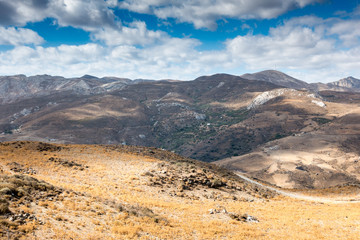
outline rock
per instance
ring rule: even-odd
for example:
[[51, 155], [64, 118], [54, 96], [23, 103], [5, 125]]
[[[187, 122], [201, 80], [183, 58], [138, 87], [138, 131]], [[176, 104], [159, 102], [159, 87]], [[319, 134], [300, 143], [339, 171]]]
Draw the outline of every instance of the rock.
[[242, 218], [244, 222], [259, 222], [257, 218], [253, 216], [246, 214], [245, 214], [241, 216], [243, 217]]
[[255, 217], [247, 214], [244, 214], [240, 216], [239, 214], [233, 213], [228, 213], [229, 217], [235, 220], [245, 222], [256, 222], [256, 223], [260, 221]]

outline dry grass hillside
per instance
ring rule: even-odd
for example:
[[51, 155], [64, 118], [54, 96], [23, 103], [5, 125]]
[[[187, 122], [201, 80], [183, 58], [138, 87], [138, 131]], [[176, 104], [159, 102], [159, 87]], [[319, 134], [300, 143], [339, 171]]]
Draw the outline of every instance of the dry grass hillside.
[[[124, 146], [64, 145], [47, 144], [38, 142], [8, 142], [0, 144], [0, 185], [0, 235], [2, 239], [358, 239], [360, 232], [358, 215], [360, 204], [350, 202], [337, 204], [300, 201], [279, 196], [268, 190], [245, 182], [232, 173], [212, 165], [181, 157], [177, 155], [160, 149]], [[331, 197], [349, 189], [337, 188], [330, 191]], [[324, 190], [322, 193], [325, 198], [328, 192]]]

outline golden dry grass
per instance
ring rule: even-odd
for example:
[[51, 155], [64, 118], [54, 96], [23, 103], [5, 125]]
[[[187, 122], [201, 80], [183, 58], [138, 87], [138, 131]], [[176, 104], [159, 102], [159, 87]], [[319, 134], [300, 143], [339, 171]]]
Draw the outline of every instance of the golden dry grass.
[[[30, 212], [43, 221], [43, 225], [29, 222], [18, 229], [27, 233], [23, 239], [357, 239], [360, 235], [360, 203], [326, 204], [294, 200], [289, 198], [279, 197], [264, 199], [241, 193], [235, 201], [232, 194], [223, 190], [207, 188], [202, 186], [183, 191], [177, 195], [171, 195], [177, 188], [168, 184], [152, 185], [147, 172], [164, 171], [158, 164], [164, 161], [134, 153], [112, 149], [105, 146], [69, 145], [42, 151], [38, 150], [38, 143], [16, 143], [7, 145], [0, 145], [0, 164], [3, 174], [14, 174], [9, 167], [14, 162], [21, 164], [24, 169], [31, 168], [36, 171], [33, 177], [63, 189], [63, 193], [58, 196], [56, 200], [47, 198], [36, 201], [21, 208]], [[227, 213], [209, 214], [209, 209], [224, 209], [230, 212], [255, 216], [259, 221], [258, 223], [242, 222], [231, 219]], [[51, 157], [74, 162], [83, 166], [82, 170], [76, 166], [69, 167], [58, 162], [48, 161]], [[14, 212], [19, 211], [13, 204], [9, 209]]]

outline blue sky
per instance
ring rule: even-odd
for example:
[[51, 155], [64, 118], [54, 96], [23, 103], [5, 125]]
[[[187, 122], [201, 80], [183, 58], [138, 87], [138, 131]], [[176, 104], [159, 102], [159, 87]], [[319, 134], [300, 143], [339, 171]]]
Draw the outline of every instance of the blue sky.
[[105, 76], [156, 79], [171, 79], [190, 80], [202, 75], [208, 75], [221, 72], [238, 75], [269, 69], [275, 69], [309, 82], [330, 82], [349, 76], [360, 78], [360, 1], [356, 0], [192, 0], [14, 0], [0, 0], [0, 75], [24, 74], [29, 75], [47, 74], [74, 77], [90, 74], [100, 77]]

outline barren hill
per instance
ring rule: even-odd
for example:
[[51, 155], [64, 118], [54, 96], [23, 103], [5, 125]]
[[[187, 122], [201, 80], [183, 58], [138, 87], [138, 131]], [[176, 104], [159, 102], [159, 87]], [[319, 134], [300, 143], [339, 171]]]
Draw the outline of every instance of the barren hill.
[[[359, 112], [360, 95], [356, 92], [346, 92], [298, 90], [277, 85], [268, 81], [278, 77], [289, 84], [302, 83], [286, 75], [275, 71], [266, 71], [252, 76], [263, 76], [257, 80], [250, 80], [227, 74], [218, 74], [200, 77], [192, 81], [149, 81], [143, 80], [135, 81], [85, 76], [78, 79], [54, 79], [49, 76], [41, 76], [33, 82], [28, 79], [24, 82], [17, 80], [10, 86], [35, 86], [36, 91], [28, 95], [19, 94], [21, 97], [0, 105], [0, 141], [27, 140], [79, 144], [117, 144], [156, 147], [176, 152], [184, 156], [208, 162], [226, 159], [226, 166], [246, 172], [251, 176], [285, 187], [306, 188], [315, 188], [358, 182], [356, 163], [351, 163], [358, 154], [354, 143], [349, 149], [344, 162], [335, 162], [337, 154], [343, 154], [341, 146], [356, 142], [353, 138], [359, 137], [357, 119]], [[280, 161], [286, 162], [286, 168], [280, 164], [276, 165], [276, 150], [273, 155], [267, 153], [259, 154], [263, 149], [284, 148], [288, 142], [292, 144]], [[69, 81], [68, 86], [88, 86], [88, 91], [77, 91], [78, 87], [61, 88], [63, 81]], [[312, 153], [309, 157], [297, 157], [303, 154]], [[326, 158], [325, 152], [335, 157]], [[335, 128], [336, 134], [327, 134]], [[318, 151], [312, 148], [318, 145]], [[352, 124], [345, 119], [352, 119]], [[52, 89], [47, 92], [43, 89]]]
[[[183, 155], [205, 161], [212, 161], [249, 152], [258, 145], [274, 139], [298, 133], [307, 126], [308, 118], [326, 116], [327, 110], [317, 104], [323, 100], [310, 92], [285, 89], [274, 84], [262, 81], [250, 80], [235, 76], [224, 74], [218, 74], [211, 76], [206, 76], [187, 82], [165, 81], [147, 82], [124, 85], [121, 89], [85, 95], [67, 91], [63, 92], [56, 92], [50, 95], [33, 97], [25, 100], [0, 105], [1, 116], [0, 121], [1, 141], [18, 140], [33, 140], [72, 143], [99, 144], [126, 144], [158, 147], [174, 151]], [[300, 97], [296, 106], [285, 99], [288, 94]], [[309, 105], [309, 110], [304, 107], [303, 103]], [[273, 102], [278, 102], [278, 105], [268, 105]], [[271, 108], [260, 107], [264, 105]]]
[[[323, 204], [296, 200], [277, 196], [272, 192], [253, 184], [245, 182], [232, 173], [212, 165], [181, 157], [175, 154], [160, 149], [128, 146], [70, 145], [51, 144], [36, 142], [7, 142], [0, 144], [0, 208], [0, 236], [4, 239], [169, 239], [290, 239], [332, 239], [354, 239], [360, 234], [357, 221], [358, 215], [354, 209], [359, 207], [359, 203]], [[323, 196], [352, 197], [360, 191], [357, 187], [332, 188], [323, 192]], [[334, 229], [334, 221], [338, 225]]]
[[[251, 176], [276, 185], [287, 188], [321, 188], [351, 183], [354, 184], [359, 184], [360, 178], [359, 172], [360, 168], [359, 162], [360, 158], [360, 153], [358, 147], [360, 144], [360, 121], [359, 94], [351, 94], [350, 96], [355, 98], [349, 101], [349, 95], [341, 93], [327, 92], [322, 95], [332, 101], [325, 102], [326, 114], [321, 117], [317, 116], [308, 119], [308, 125], [299, 133], [269, 142], [259, 146], [250, 153], [240, 156], [227, 158], [217, 162], [220, 165], [232, 169], [244, 172]], [[278, 109], [281, 107], [276, 104], [272, 104], [274, 108]], [[307, 105], [302, 104], [305, 109], [309, 109]], [[293, 101], [294, 103], [295, 99], [288, 99], [288, 102]], [[343, 100], [345, 95], [348, 100]]]
[[[93, 95], [81, 95], [65, 92], [33, 98], [12, 103], [0, 105], [0, 110], [2, 114], [0, 121], [0, 131], [4, 133], [0, 138], [4, 141], [9, 140], [36, 140], [72, 143], [85, 143], [89, 144], [110, 143], [161, 147], [169, 150], [173, 150], [186, 156], [192, 157], [206, 161], [210, 161], [235, 154], [241, 154], [250, 150], [257, 142], [229, 150], [233, 142], [246, 138], [249, 133], [245, 128], [236, 125], [250, 116], [247, 106], [258, 93], [278, 88], [278, 86], [258, 81], [252, 81], [229, 75], [223, 74], [199, 78], [193, 81], [185, 82], [172, 82], [168, 81], [148, 82], [128, 85], [119, 90]], [[233, 140], [224, 141], [227, 135], [233, 136]], [[265, 139], [259, 138], [261, 142], [274, 136], [267, 135]], [[219, 150], [213, 149], [218, 145]]]

